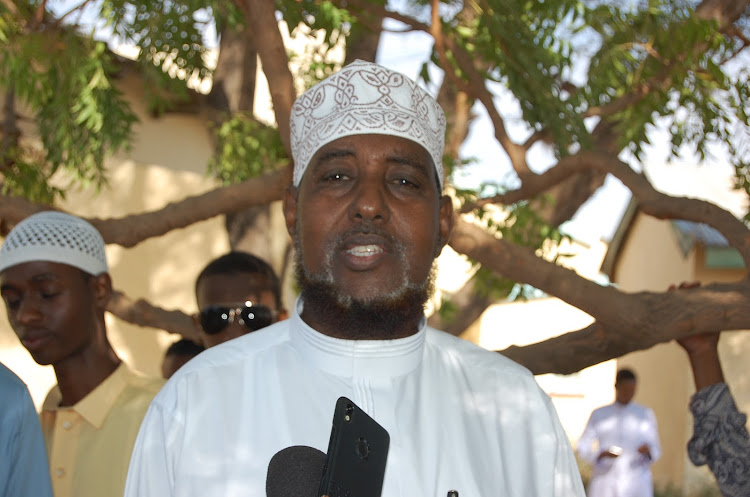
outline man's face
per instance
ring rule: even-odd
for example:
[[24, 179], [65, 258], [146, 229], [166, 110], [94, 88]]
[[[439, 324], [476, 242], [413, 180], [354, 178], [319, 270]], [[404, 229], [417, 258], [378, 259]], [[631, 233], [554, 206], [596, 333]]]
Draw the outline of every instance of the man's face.
[[108, 275], [89, 276], [78, 269], [68, 265], [42, 261], [33, 261], [13, 266], [0, 273], [0, 288], [6, 307], [9, 322], [22, 343], [38, 364], [58, 366], [65, 361], [85, 354], [96, 347], [97, 338], [97, 315], [103, 311], [109, 296]]
[[[269, 290], [269, 283], [265, 276], [252, 273], [243, 272], [232, 274], [217, 274], [205, 276], [201, 281], [198, 286], [196, 295], [199, 309], [202, 310], [211, 305], [220, 305], [228, 307], [240, 306], [247, 301], [265, 306], [274, 311], [278, 311], [275, 298], [273, 292]], [[221, 332], [214, 334], [205, 333], [201, 328], [201, 338], [205, 347], [211, 347], [251, 332], [250, 328], [234, 320], [225, 327]]]
[[625, 405], [629, 403], [633, 398], [635, 393], [636, 387], [636, 383], [634, 380], [624, 379], [626, 380], [621, 380], [615, 385], [616, 391], [616, 401], [621, 404]]
[[397, 299], [410, 289], [424, 287], [430, 275], [434, 260], [447, 240], [452, 226], [452, 205], [448, 197], [441, 197], [430, 156], [422, 146], [403, 138], [384, 135], [358, 135], [338, 139], [322, 147], [312, 159], [297, 190], [292, 189], [285, 198], [285, 215], [288, 229], [296, 244], [301, 268], [309, 278], [334, 286], [340, 304], [345, 306], [354, 301], [364, 303]]

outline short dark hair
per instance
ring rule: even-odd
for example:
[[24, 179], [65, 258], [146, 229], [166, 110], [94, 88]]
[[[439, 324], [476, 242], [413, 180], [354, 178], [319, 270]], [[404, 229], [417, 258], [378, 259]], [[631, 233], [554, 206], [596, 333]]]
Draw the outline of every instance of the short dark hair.
[[181, 339], [173, 343], [169, 346], [165, 353], [165, 357], [170, 355], [183, 356], [189, 356], [194, 357], [206, 349], [201, 345], [196, 343], [188, 339]]
[[621, 384], [621, 381], [636, 381], [636, 376], [632, 369], [624, 368], [617, 371], [615, 385]]
[[268, 284], [268, 290], [273, 293], [276, 303], [277, 309], [282, 309], [281, 297], [280, 282], [278, 277], [272, 267], [265, 261], [256, 256], [246, 252], [236, 251], [232, 251], [211, 261], [201, 272], [196, 280], [195, 289], [197, 295], [199, 285], [204, 278], [215, 275], [223, 275], [241, 273], [251, 273], [260, 275], [265, 277]]

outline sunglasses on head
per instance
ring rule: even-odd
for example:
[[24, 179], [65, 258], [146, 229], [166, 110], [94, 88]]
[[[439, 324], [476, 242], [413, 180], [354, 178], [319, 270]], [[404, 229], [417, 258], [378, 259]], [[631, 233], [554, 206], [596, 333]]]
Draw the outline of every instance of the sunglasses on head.
[[260, 305], [256, 305], [249, 301], [242, 304], [238, 304], [234, 306], [218, 305], [209, 305], [200, 311], [200, 317], [201, 325], [205, 333], [212, 335], [217, 334], [224, 330], [229, 324], [235, 321], [253, 331], [263, 328], [272, 324], [276, 313], [266, 306]]

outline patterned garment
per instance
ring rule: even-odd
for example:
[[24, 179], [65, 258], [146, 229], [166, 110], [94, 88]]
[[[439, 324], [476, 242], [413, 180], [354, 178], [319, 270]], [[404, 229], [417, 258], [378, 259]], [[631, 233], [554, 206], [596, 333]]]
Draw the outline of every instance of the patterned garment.
[[722, 382], [705, 388], [695, 394], [688, 405], [694, 417], [694, 434], [688, 445], [688, 454], [692, 462], [698, 466], [707, 464], [715, 476], [723, 497], [750, 497], [750, 437], [745, 426], [746, 415], [739, 412], [727, 385]]

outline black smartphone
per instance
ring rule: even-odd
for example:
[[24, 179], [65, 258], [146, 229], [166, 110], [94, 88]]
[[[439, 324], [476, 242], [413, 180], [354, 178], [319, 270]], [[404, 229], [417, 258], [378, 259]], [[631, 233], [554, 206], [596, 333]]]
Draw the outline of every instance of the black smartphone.
[[322, 478], [318, 496], [326, 495], [330, 497], [380, 497], [388, 452], [390, 438], [387, 431], [352, 401], [345, 397], [340, 397], [336, 402], [333, 419], [333, 424]]

